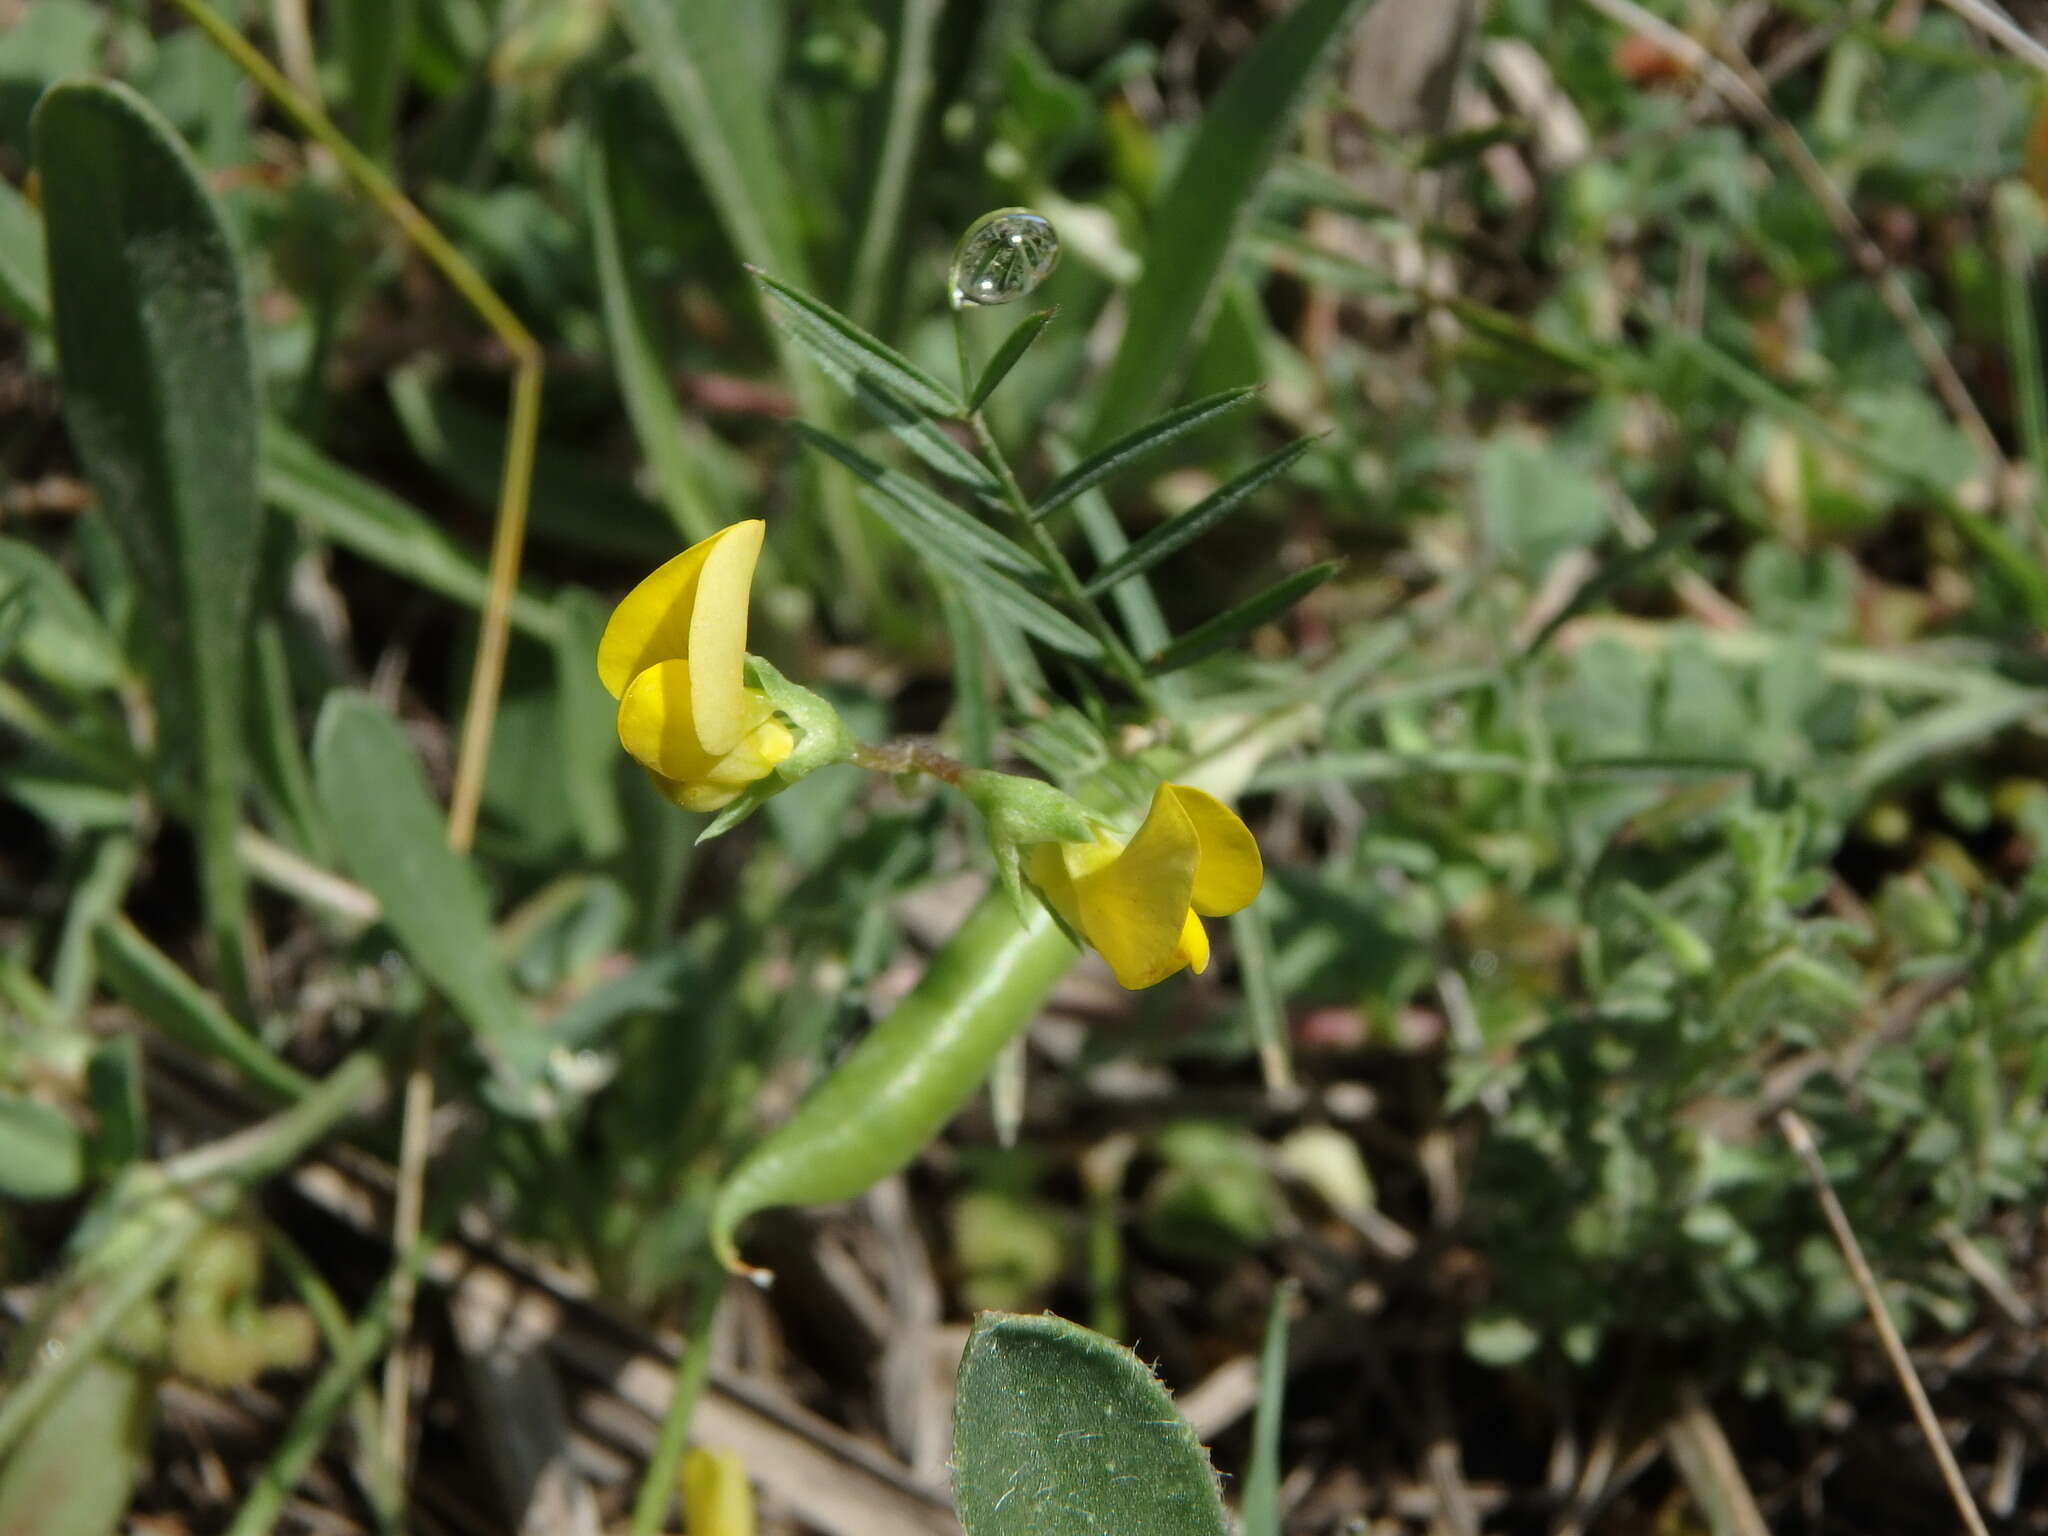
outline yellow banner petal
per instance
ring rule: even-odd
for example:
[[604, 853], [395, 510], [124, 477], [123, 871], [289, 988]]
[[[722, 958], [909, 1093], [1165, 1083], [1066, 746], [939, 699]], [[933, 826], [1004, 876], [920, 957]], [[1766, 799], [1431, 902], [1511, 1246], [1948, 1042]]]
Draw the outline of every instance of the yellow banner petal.
[[745, 706], [744, 669], [751, 583], [766, 529], [762, 520], [752, 520], [731, 526], [710, 542], [696, 585], [695, 600], [689, 623], [688, 653], [693, 675], [692, 704], [697, 738], [713, 755], [731, 751], [749, 728]]
[[1200, 848], [1192, 895], [1193, 911], [1203, 916], [1224, 916], [1246, 906], [1257, 896], [1263, 881], [1262, 857], [1254, 836], [1231, 808], [1212, 795], [1186, 785], [1164, 785], [1191, 819]]
[[[636, 674], [659, 662], [689, 657], [694, 615], [702, 570], [712, 552], [736, 535], [752, 544], [745, 566], [749, 579], [766, 527], [758, 519], [729, 526], [672, 558], [635, 586], [614, 610], [599, 643], [597, 663], [600, 679], [615, 698], [621, 697]], [[741, 644], [744, 648], [744, 621], [742, 617]]]

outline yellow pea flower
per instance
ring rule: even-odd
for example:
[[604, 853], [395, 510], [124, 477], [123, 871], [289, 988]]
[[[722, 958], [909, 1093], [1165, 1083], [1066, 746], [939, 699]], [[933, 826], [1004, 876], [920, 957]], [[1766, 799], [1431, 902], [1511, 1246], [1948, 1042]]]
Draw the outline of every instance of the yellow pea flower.
[[1032, 848], [1026, 868], [1051, 907], [1106, 958], [1119, 984], [1130, 989], [1146, 988], [1187, 966], [1198, 974], [1206, 968], [1211, 950], [1201, 917], [1226, 915], [1248, 905], [1261, 888], [1264, 869], [1255, 839], [1234, 812], [1217, 798], [1187, 785], [1161, 784], [1142, 827], [1126, 843], [1100, 832], [1094, 841], [1048, 843]]
[[763, 694], [745, 684], [747, 615], [751, 584], [766, 526], [758, 518], [730, 525], [663, 564], [634, 588], [616, 607], [599, 642], [597, 665], [601, 681], [619, 703], [617, 726], [621, 743], [666, 796], [689, 811], [716, 811], [790, 757], [795, 741]]
[[754, 1536], [756, 1525], [752, 1492], [744, 1470], [738, 1459], [730, 1453], [695, 1447], [689, 1451], [680, 1472], [685, 1536]]

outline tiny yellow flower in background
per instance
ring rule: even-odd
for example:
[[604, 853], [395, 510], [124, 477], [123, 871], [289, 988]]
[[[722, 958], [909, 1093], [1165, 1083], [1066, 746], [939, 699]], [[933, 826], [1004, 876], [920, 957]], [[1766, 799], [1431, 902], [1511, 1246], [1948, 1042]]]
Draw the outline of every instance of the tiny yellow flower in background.
[[754, 1536], [756, 1525], [752, 1492], [741, 1462], [729, 1453], [696, 1447], [689, 1451], [680, 1472], [685, 1536]]
[[1131, 989], [1148, 987], [1187, 966], [1198, 974], [1206, 968], [1211, 950], [1200, 918], [1225, 915], [1247, 906], [1262, 886], [1263, 868], [1257, 844], [1243, 822], [1221, 800], [1190, 786], [1161, 784], [1143, 824], [1127, 843], [1101, 833], [1093, 842], [1042, 843], [1029, 854], [1028, 874], [1054, 909], [1106, 958], [1119, 984]]
[[762, 520], [748, 520], [726, 527], [665, 563], [642, 581], [617, 606], [600, 641], [596, 666], [603, 684], [619, 702], [618, 729], [621, 742], [667, 797], [690, 811], [717, 811], [789, 757], [795, 742], [763, 695], [745, 684], [747, 616], [752, 577], [766, 530]]

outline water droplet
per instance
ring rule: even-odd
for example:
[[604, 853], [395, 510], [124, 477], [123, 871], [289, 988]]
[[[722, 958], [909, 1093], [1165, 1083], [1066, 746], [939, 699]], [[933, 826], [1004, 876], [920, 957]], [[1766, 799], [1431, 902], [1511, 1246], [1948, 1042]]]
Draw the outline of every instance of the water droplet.
[[955, 307], [968, 304], [987, 306], [1006, 304], [1032, 293], [1056, 268], [1060, 253], [1058, 235], [1048, 218], [1026, 208], [1003, 208], [983, 215], [968, 228], [957, 248], [951, 270], [951, 298]]

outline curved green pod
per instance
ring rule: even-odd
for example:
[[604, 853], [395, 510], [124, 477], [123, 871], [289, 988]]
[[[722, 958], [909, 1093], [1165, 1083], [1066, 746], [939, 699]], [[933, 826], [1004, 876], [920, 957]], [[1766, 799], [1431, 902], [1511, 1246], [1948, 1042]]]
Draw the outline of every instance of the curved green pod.
[[847, 1199], [907, 1165], [980, 1085], [1000, 1050], [1026, 1025], [1078, 956], [1073, 943], [1041, 909], [1026, 924], [1001, 894], [992, 892], [939, 951], [914, 989], [813, 1091], [794, 1115], [739, 1163], [720, 1189], [709, 1221], [712, 1250], [729, 1269], [744, 1270], [734, 1246], [737, 1227], [751, 1214], [777, 1206]]

